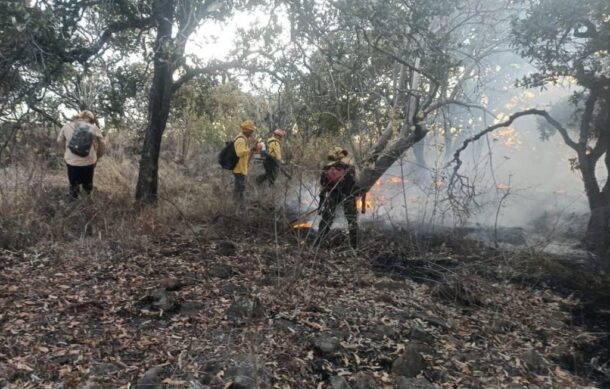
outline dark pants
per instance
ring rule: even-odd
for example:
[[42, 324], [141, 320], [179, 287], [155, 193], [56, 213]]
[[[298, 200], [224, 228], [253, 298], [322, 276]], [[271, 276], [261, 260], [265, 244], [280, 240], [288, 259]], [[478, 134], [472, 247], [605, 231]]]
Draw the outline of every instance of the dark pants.
[[67, 165], [68, 176], [70, 185], [70, 196], [73, 198], [78, 198], [80, 191], [81, 185], [83, 189], [87, 194], [90, 194], [93, 188], [93, 177], [96, 164], [87, 166], [77, 166]]
[[321, 243], [325, 239], [329, 232], [334, 220], [337, 207], [342, 204], [343, 210], [348, 223], [348, 229], [349, 233], [350, 245], [353, 248], [357, 248], [358, 242], [358, 221], [357, 223], [358, 214], [356, 198], [352, 196], [345, 196], [340, 193], [330, 193], [326, 198], [322, 205], [320, 228], [317, 243]]
[[277, 179], [279, 167], [278, 162], [268, 155], [263, 162], [263, 166], [265, 171], [265, 173], [258, 176], [256, 179], [257, 184], [261, 185], [266, 181], [268, 181], [270, 186], [274, 185], [276, 179]]
[[234, 173], [234, 188], [233, 197], [235, 201], [237, 201], [242, 200], [244, 196], [245, 186], [245, 182], [246, 176], [242, 174]]

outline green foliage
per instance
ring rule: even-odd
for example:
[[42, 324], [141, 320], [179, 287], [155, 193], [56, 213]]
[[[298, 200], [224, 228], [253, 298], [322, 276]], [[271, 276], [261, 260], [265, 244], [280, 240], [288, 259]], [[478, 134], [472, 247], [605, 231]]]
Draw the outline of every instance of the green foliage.
[[539, 0], [532, 3], [524, 17], [517, 19], [513, 23], [513, 44], [523, 56], [531, 60], [537, 68], [537, 72], [523, 79], [522, 84], [529, 87], [542, 87], [549, 83], [557, 83], [563, 77], [573, 78], [581, 85], [589, 88], [601, 78], [610, 78], [610, 2], [603, 0], [576, 1], [568, 0]]

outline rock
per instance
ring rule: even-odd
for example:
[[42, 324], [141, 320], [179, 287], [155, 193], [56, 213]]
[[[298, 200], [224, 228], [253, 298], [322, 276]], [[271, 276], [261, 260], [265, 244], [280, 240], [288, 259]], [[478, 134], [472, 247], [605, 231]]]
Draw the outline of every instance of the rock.
[[386, 337], [391, 338], [396, 336], [397, 334], [396, 330], [393, 327], [385, 325], [377, 325], [373, 327], [372, 331], [377, 334], [381, 335], [382, 337]]
[[137, 305], [138, 305], [140, 309], [145, 309], [157, 311], [162, 311], [166, 313], [172, 313], [177, 311], [180, 309], [180, 305], [174, 296], [168, 293], [165, 289], [159, 288], [153, 290], [150, 294], [139, 301]]
[[548, 367], [546, 362], [535, 350], [531, 349], [521, 355], [521, 359], [522, 359], [527, 369], [536, 374], [543, 375], [548, 374]]
[[118, 366], [111, 363], [99, 363], [95, 362], [89, 367], [90, 372], [93, 376], [97, 376], [102, 377], [106, 376], [111, 375], [121, 370]]
[[437, 317], [428, 316], [428, 315], [421, 313], [416, 313], [411, 317], [417, 318], [428, 323], [429, 324], [440, 328], [444, 330], [448, 330], [452, 327], [445, 321]]
[[250, 292], [248, 288], [242, 285], [240, 285], [230, 282], [229, 282], [224, 285], [221, 288], [224, 293], [228, 295], [246, 295]]
[[373, 376], [367, 372], [361, 371], [356, 374], [353, 378], [353, 389], [376, 389], [380, 387], [377, 382]]
[[414, 378], [408, 378], [403, 376], [399, 376], [396, 380], [396, 389], [435, 389], [435, 386], [425, 379], [421, 378], [418, 379]]
[[227, 318], [235, 325], [244, 325], [252, 320], [262, 318], [264, 315], [264, 311], [262, 307], [262, 304], [257, 297], [251, 297], [246, 296], [242, 297], [238, 297], [229, 307], [226, 312]]
[[162, 380], [160, 376], [163, 371], [163, 366], [155, 366], [145, 372], [143, 376], [138, 380], [136, 384], [135, 389], [163, 389]]
[[422, 328], [420, 326], [414, 325], [411, 329], [409, 336], [409, 339], [417, 341], [424, 343], [431, 343], [434, 341], [434, 337], [430, 334], [428, 333]]
[[232, 277], [236, 274], [230, 266], [226, 265], [222, 265], [218, 264], [213, 266], [208, 270], [208, 274], [213, 277], [221, 279], [228, 279]]
[[330, 384], [332, 389], [351, 389], [351, 387], [347, 381], [341, 376], [336, 375], [330, 378]]
[[195, 380], [190, 380], [186, 389], [204, 389], [203, 385], [199, 382]]
[[415, 377], [424, 370], [426, 366], [425, 361], [421, 355], [420, 349], [417, 344], [409, 343], [402, 355], [397, 358], [392, 365], [392, 372], [396, 377], [403, 376], [409, 378]]
[[333, 337], [326, 335], [322, 335], [312, 340], [312, 344], [315, 350], [323, 354], [334, 354], [338, 350], [339, 346], [339, 340]]
[[[78, 384], [77, 389], [103, 389], [103, 386], [99, 384], [99, 383], [92, 379], [90, 379], [85, 382], [85, 383]], [[1, 384], [1, 380], [0, 382]]]
[[161, 280], [160, 284], [161, 285], [159, 286], [167, 291], [176, 291], [182, 289], [185, 285], [183, 282], [178, 279], [170, 277]]
[[226, 372], [226, 377], [233, 383], [228, 387], [231, 389], [271, 389], [272, 387], [268, 372], [264, 369], [264, 363], [255, 357], [239, 357], [234, 360], [232, 365]]
[[235, 254], [237, 250], [237, 246], [234, 242], [224, 240], [217, 243], [217, 252], [219, 255], [226, 256], [231, 256]]

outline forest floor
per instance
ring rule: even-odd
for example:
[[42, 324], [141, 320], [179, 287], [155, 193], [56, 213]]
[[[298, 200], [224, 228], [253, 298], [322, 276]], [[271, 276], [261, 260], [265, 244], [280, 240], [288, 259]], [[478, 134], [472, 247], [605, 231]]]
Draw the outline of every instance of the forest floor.
[[218, 215], [204, 222], [193, 223], [155, 237], [135, 234], [127, 239], [99, 239], [95, 234], [68, 242], [40, 243], [20, 250], [0, 250], [0, 386], [15, 388], [150, 388], [165, 387], [188, 388], [333, 388], [608, 387], [610, 294], [605, 276], [575, 269], [555, 259], [527, 253], [516, 254], [487, 249], [470, 242], [421, 238], [405, 239], [406, 231], [389, 234], [371, 229], [363, 232], [362, 249], [357, 252], [344, 248], [342, 235], [337, 232], [332, 247], [316, 250], [286, 228], [274, 229], [270, 216], [262, 229], [244, 222], [238, 215]]

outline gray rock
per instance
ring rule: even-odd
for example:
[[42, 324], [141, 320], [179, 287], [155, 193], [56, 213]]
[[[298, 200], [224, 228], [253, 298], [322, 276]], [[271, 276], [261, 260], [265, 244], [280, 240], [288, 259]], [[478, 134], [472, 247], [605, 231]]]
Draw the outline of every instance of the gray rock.
[[531, 349], [521, 355], [521, 359], [522, 359], [527, 369], [536, 374], [543, 375], [548, 374], [548, 367], [546, 362], [535, 350]]
[[226, 312], [227, 318], [235, 325], [243, 325], [255, 319], [259, 319], [265, 316], [261, 301], [256, 297], [242, 296], [244, 297], [238, 297], [229, 307]]
[[228, 241], [224, 240], [217, 243], [217, 252], [219, 255], [226, 256], [231, 256], [235, 254], [237, 250], [237, 246], [235, 243]]
[[157, 288], [148, 295], [139, 301], [138, 305], [140, 308], [157, 311], [161, 311], [170, 313], [175, 312], [180, 309], [180, 305], [174, 296], [168, 293], [165, 289], [161, 288]]
[[244, 356], [236, 358], [231, 366], [226, 372], [226, 376], [232, 383], [229, 388], [234, 389], [271, 389], [272, 387], [271, 381], [262, 361], [255, 357], [242, 357]]
[[325, 335], [321, 335], [313, 340], [312, 344], [315, 350], [316, 350], [323, 354], [334, 354], [338, 349], [340, 344], [339, 340], [331, 336]]
[[168, 291], [175, 291], [179, 290], [185, 286], [185, 284], [180, 280], [172, 277], [168, 277], [161, 280], [160, 285], [160, 287]]
[[90, 379], [85, 382], [78, 385], [77, 388], [78, 389], [103, 389], [103, 386], [99, 384], [99, 383], [92, 379]]
[[236, 274], [235, 273], [231, 267], [227, 265], [222, 265], [218, 264], [210, 267], [209, 271], [208, 269], [208, 274], [213, 277], [221, 279], [228, 279], [234, 276]]
[[414, 378], [408, 378], [403, 376], [399, 376], [396, 380], [396, 389], [433, 389], [436, 387], [425, 379], [421, 378], [418, 379]]
[[341, 376], [336, 375], [330, 378], [330, 384], [332, 389], [352, 389], [348, 382]]
[[163, 366], [155, 366], [145, 372], [143, 376], [138, 380], [136, 384], [135, 389], [163, 389], [161, 374], [163, 373]]
[[384, 336], [385, 337], [391, 338], [396, 336], [397, 334], [396, 330], [393, 327], [385, 325], [376, 325], [370, 330], [372, 333], [378, 335], [382, 340]]
[[409, 334], [409, 339], [417, 341], [424, 343], [431, 343], [434, 341], [434, 337], [419, 326], [418, 325], [414, 325], [411, 329], [410, 333]]
[[106, 376], [111, 375], [121, 370], [118, 366], [111, 363], [100, 363], [94, 362], [90, 367], [90, 373], [94, 376], [102, 377]]
[[353, 389], [376, 389], [380, 387], [377, 382], [373, 376], [367, 372], [361, 371], [356, 374], [353, 378]]
[[419, 345], [409, 343], [402, 355], [395, 360], [392, 366], [392, 372], [396, 377], [403, 376], [409, 378], [415, 377], [425, 369], [426, 365], [421, 353]]

